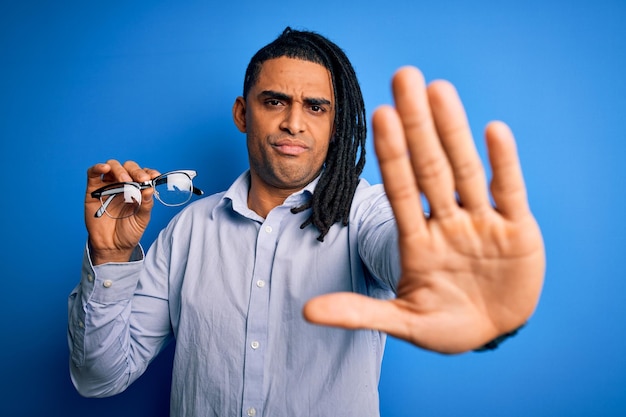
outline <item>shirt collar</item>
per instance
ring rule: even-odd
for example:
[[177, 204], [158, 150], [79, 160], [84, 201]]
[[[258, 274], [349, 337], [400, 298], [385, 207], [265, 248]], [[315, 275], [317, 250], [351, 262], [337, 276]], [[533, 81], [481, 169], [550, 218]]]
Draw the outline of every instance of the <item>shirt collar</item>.
[[[219, 204], [214, 208], [220, 207], [227, 204], [231, 205], [234, 211], [246, 217], [263, 222], [263, 218], [249, 208], [247, 204], [249, 188], [250, 188], [250, 172], [248, 169], [238, 177], [224, 194]], [[302, 189], [290, 195], [283, 204], [295, 207], [302, 205], [312, 196], [320, 176], [318, 175], [315, 179], [308, 184]]]

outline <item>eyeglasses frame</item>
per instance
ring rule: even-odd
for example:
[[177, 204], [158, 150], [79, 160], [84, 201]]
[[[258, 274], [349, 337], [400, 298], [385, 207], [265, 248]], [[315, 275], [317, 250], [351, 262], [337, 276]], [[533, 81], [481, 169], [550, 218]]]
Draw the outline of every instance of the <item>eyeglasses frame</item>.
[[[160, 185], [160, 181], [166, 180], [169, 175], [176, 174], [183, 174], [190, 178], [192, 189], [192, 193], [198, 195], [204, 195], [203, 191], [193, 185], [193, 179], [198, 173], [194, 170], [173, 170], [160, 175], [148, 181], [142, 182], [120, 182], [108, 184], [91, 192], [92, 197], [101, 200], [101, 206], [94, 215], [94, 217], [99, 218], [105, 213], [111, 217], [106, 211], [106, 209], [115, 196], [124, 192], [124, 187], [128, 185], [134, 186], [140, 191], [149, 188], [156, 188], [156, 185]], [[181, 203], [171, 204], [166, 203], [160, 199], [158, 192], [155, 192], [155, 196], [163, 205], [172, 207], [186, 204], [189, 200]], [[101, 197], [109, 195], [110, 197], [103, 202]], [[141, 204], [141, 201], [139, 201], [138, 208]], [[133, 216], [131, 215], [122, 218]]]

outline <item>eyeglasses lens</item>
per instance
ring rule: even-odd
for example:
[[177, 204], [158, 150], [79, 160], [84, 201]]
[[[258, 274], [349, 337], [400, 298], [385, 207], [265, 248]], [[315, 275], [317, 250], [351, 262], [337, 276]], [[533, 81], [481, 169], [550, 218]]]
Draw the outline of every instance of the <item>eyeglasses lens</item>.
[[117, 186], [115, 191], [119, 192], [111, 193], [104, 192], [100, 199], [103, 207], [105, 207], [105, 213], [110, 217], [116, 219], [124, 218], [134, 215], [137, 211], [141, 203], [141, 192], [139, 188], [132, 184], [124, 184], [121, 190]]
[[193, 191], [192, 179], [184, 173], [180, 172], [173, 172], [157, 178], [154, 181], [155, 194], [162, 203], [168, 206], [178, 206], [187, 203], [191, 198]]

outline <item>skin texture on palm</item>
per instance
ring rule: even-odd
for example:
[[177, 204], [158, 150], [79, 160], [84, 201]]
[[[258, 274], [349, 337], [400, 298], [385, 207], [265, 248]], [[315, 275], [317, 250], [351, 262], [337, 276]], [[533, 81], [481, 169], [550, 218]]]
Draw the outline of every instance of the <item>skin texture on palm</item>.
[[[512, 133], [504, 123], [494, 122], [488, 125], [485, 134], [493, 176], [488, 189], [484, 170], [474, 144], [462, 104], [453, 86], [445, 81], [437, 81], [426, 86], [422, 75], [416, 68], [408, 67], [397, 71], [392, 84], [396, 107], [382, 106], [373, 115], [374, 140], [384, 184], [397, 221], [402, 272], [396, 300], [381, 301], [350, 293], [329, 294], [312, 300], [304, 307], [304, 315], [310, 322], [353, 329], [364, 328], [377, 329], [426, 349], [444, 353], [459, 353], [478, 348], [498, 336], [511, 331], [525, 323], [533, 312], [540, 296], [545, 270], [545, 254], [541, 232], [529, 208], [522, 174]], [[421, 193], [427, 198], [430, 208], [429, 216], [415, 215], [422, 212]], [[496, 206], [491, 205], [490, 194]]]

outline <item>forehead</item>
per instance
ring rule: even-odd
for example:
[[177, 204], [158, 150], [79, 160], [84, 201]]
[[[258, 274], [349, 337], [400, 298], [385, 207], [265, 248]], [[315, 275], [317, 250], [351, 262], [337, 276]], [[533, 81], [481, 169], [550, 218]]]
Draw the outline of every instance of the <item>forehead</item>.
[[284, 57], [267, 60], [263, 63], [257, 81], [251, 90], [262, 91], [275, 91], [287, 94], [296, 97], [312, 97], [325, 98], [329, 100], [333, 99], [333, 91], [330, 73], [323, 65], [304, 60]]

